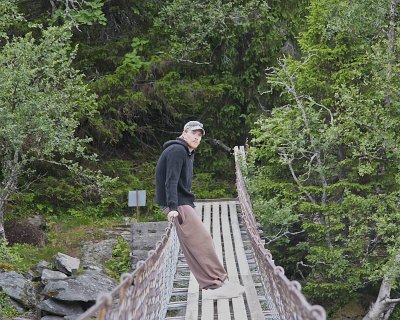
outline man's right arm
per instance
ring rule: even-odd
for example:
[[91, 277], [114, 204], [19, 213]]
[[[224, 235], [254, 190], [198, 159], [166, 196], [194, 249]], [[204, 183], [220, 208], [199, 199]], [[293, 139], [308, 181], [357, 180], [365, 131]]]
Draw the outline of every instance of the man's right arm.
[[185, 150], [179, 147], [171, 149], [166, 158], [166, 173], [165, 188], [167, 205], [171, 211], [177, 212], [178, 200], [178, 184], [180, 177], [183, 165], [185, 154]]

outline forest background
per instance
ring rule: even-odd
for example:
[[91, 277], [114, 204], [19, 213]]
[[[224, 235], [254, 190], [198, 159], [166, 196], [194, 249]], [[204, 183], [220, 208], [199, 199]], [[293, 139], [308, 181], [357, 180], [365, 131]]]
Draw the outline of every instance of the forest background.
[[[340, 318], [340, 313], [365, 315], [365, 319], [399, 319], [398, 296], [400, 215], [399, 208], [399, 72], [398, 0], [367, 0], [358, 2], [341, 0], [262, 1], [258, 0], [224, 1], [142, 0], [2, 0], [0, 9], [0, 233], [9, 243], [3, 242], [0, 269], [25, 269], [60, 250], [79, 255], [80, 240], [99, 237], [98, 228], [112, 225], [133, 214], [127, 206], [128, 190], [147, 189], [148, 204], [142, 212], [142, 220], [164, 220], [164, 216], [154, 203], [154, 168], [163, 143], [178, 136], [185, 122], [196, 119], [204, 123], [207, 133], [196, 157], [194, 190], [198, 198], [235, 197], [232, 146], [246, 144], [248, 152], [247, 180], [255, 211], [264, 227], [264, 235], [277, 263], [285, 268], [288, 277], [300, 281], [310, 302], [324, 305], [331, 318]], [[50, 226], [45, 247], [14, 243], [19, 237], [10, 230], [23, 230], [22, 220], [37, 213], [47, 218]]]

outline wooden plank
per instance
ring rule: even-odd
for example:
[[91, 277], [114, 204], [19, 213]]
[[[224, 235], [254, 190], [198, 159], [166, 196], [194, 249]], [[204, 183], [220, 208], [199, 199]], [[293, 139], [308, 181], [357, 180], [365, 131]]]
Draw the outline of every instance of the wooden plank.
[[185, 318], [187, 320], [197, 320], [198, 318], [198, 311], [199, 290], [199, 286], [197, 281], [194, 277], [192, 273], [190, 273], [190, 279], [188, 289], [187, 300]]
[[236, 251], [240, 273], [245, 290], [247, 301], [250, 311], [250, 315], [252, 320], [265, 320], [264, 315], [260, 304], [258, 298], [254, 283], [251, 274], [250, 269], [248, 265], [244, 248], [241, 236], [236, 207], [236, 202], [229, 202], [229, 209], [231, 221], [234, 243]]
[[[187, 301], [185, 317], [186, 320], [197, 320], [198, 318], [199, 306], [198, 308], [199, 294], [199, 286], [197, 281], [192, 273], [190, 273], [189, 283], [187, 297]], [[196, 203], [196, 213], [201, 216], [202, 209], [203, 205], [202, 203]]]
[[[203, 298], [202, 302], [201, 315], [201, 319], [203, 320], [207, 320], [214, 319], [214, 305], [213, 300], [204, 300]], [[211, 219], [211, 203], [204, 203], [204, 216], [203, 221], [205, 228], [209, 231], [210, 231]]]
[[215, 202], [212, 204], [212, 208], [213, 222], [212, 220], [213, 228], [213, 233], [212, 235], [216, 252], [217, 255], [220, 261], [223, 263], [222, 243], [221, 243], [220, 222], [219, 202]]
[[[221, 220], [223, 232], [225, 259], [230, 282], [240, 284], [236, 265], [236, 261], [234, 253], [233, 244], [230, 227], [228, 208], [229, 202], [222, 202], [221, 204], [222, 208], [221, 213]], [[234, 315], [235, 320], [248, 320], [243, 296], [232, 299], [232, 303]]]
[[229, 304], [229, 300], [227, 299], [218, 299], [217, 301], [218, 319], [219, 320], [231, 320], [230, 309]]
[[[213, 239], [217, 255], [222, 264], [223, 262], [223, 256], [221, 236], [220, 215], [220, 203], [215, 201], [212, 205], [213, 209]], [[230, 320], [230, 316], [229, 299], [217, 299], [217, 304], [218, 320]]]

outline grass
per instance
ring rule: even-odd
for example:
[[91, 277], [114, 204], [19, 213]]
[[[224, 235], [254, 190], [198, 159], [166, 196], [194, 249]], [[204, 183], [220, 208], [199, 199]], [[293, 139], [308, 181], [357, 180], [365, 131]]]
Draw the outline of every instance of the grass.
[[17, 244], [13, 246], [13, 250], [18, 253], [21, 258], [16, 266], [17, 271], [25, 272], [42, 260], [51, 261], [54, 256], [59, 252], [75, 257], [79, 257], [81, 253], [81, 244], [88, 241], [94, 241], [106, 239], [107, 235], [101, 230], [106, 229], [112, 229], [114, 225], [120, 225], [123, 221], [122, 217], [110, 217], [98, 219], [94, 219], [89, 217], [73, 218], [69, 216], [48, 217], [48, 231], [45, 233], [48, 239], [47, 244], [43, 247], [38, 247], [27, 244]]
[[[126, 223], [126, 218], [122, 215], [103, 217], [99, 217], [88, 212], [74, 210], [64, 214], [46, 216], [47, 224], [47, 229], [46, 233], [47, 241], [45, 246], [39, 247], [28, 244], [16, 244], [9, 249], [17, 258], [11, 263], [7, 263], [3, 269], [14, 270], [18, 272], [26, 272], [32, 267], [42, 260], [51, 262], [53, 257], [59, 252], [75, 257], [80, 257], [82, 244], [91, 241], [99, 241], [110, 237], [103, 230], [111, 230], [115, 227]], [[165, 214], [158, 208], [151, 214], [141, 213], [139, 222], [158, 221], [167, 220]], [[0, 269], [2, 268], [0, 258]], [[130, 216], [135, 218], [135, 215]]]

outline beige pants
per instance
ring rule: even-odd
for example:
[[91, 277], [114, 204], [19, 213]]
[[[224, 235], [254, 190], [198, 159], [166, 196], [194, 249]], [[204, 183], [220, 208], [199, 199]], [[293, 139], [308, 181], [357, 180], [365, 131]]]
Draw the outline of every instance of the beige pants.
[[[203, 224], [200, 218], [196, 213], [195, 209], [188, 205], [178, 206], [178, 211], [181, 219], [175, 218], [176, 231], [179, 239], [182, 251], [186, 259], [188, 265], [191, 271], [198, 282], [201, 289], [218, 288], [227, 277], [227, 273], [219, 260], [215, 250], [213, 241], [210, 234]], [[163, 208], [164, 212], [168, 213], [168, 208]]]

